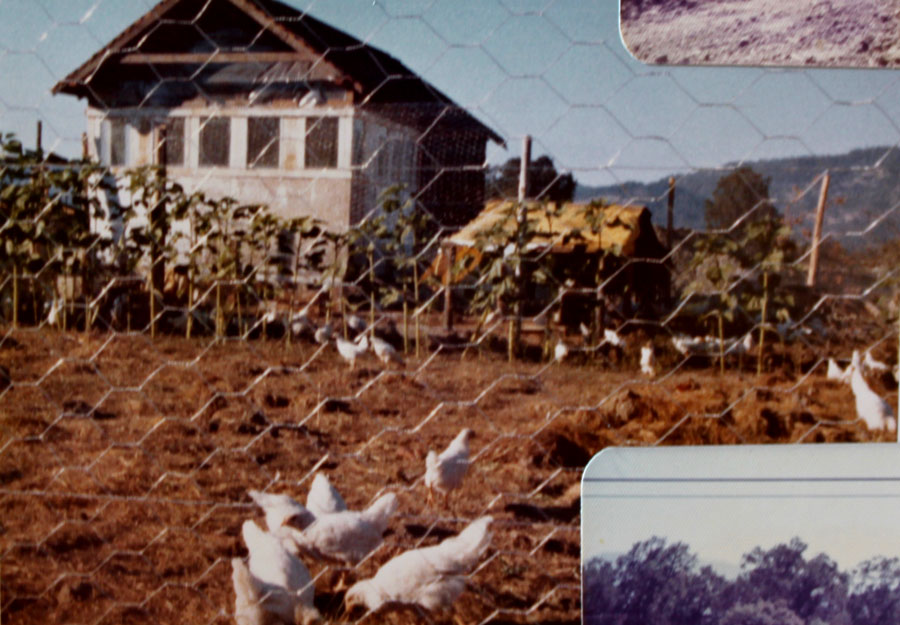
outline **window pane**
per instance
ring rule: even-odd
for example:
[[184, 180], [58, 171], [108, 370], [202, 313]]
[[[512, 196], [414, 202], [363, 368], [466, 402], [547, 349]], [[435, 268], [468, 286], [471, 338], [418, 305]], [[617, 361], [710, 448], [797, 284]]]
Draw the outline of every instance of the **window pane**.
[[228, 166], [230, 153], [230, 118], [216, 117], [218, 118], [201, 118], [201, 122], [199, 153], [199, 166]]
[[309, 117], [306, 121], [305, 168], [333, 168], [337, 167], [338, 135], [338, 119], [334, 117]]
[[357, 118], [353, 120], [353, 136], [352, 159], [352, 165], [357, 166], [362, 165], [364, 160], [365, 135], [365, 122], [361, 119]]
[[112, 119], [110, 122], [111, 131], [110, 144], [110, 165], [115, 166], [125, 165], [127, 160], [126, 149], [126, 135], [127, 125], [124, 119]]
[[279, 164], [279, 118], [269, 117], [249, 117], [248, 122], [248, 138], [247, 163], [248, 167], [267, 168], [277, 168]]
[[166, 120], [166, 132], [165, 155], [167, 165], [176, 166], [182, 166], [184, 163], [184, 118], [180, 117], [174, 117]]

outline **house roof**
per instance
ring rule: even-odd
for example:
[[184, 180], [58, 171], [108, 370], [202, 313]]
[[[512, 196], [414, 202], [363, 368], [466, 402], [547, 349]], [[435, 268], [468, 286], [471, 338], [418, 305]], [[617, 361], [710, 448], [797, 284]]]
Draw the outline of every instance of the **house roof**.
[[[430, 110], [427, 117], [434, 118], [440, 115], [478, 131], [498, 143], [504, 144], [502, 137], [455, 104], [451, 99], [392, 56], [278, 0], [212, 0], [214, 7], [206, 0], [162, 0], [52, 88], [54, 93], [65, 93], [82, 97], [103, 108], [106, 98], [100, 84], [116, 86], [116, 77], [131, 77], [141, 74], [149, 81], [182, 87], [182, 92], [190, 92], [190, 83], [216, 76], [212, 85], [220, 84], [230, 76], [236, 77], [234, 85], [285, 83], [292, 80], [298, 83], [331, 83], [351, 88], [357, 105], [374, 107], [391, 104], [416, 104]], [[257, 28], [255, 37], [215, 41], [203, 32], [204, 23], [216, 23], [221, 30], [235, 25], [226, 15], [236, 10], [243, 13], [245, 23]], [[179, 37], [164, 29], [178, 29]]]
[[[627, 257], [634, 256], [638, 250], [640, 238], [651, 236], [656, 240], [650, 224], [650, 210], [643, 206], [630, 206], [608, 205], [594, 211], [596, 218], [592, 228], [588, 204], [574, 203], [565, 203], [560, 209], [555, 202], [526, 202], [527, 217], [535, 231], [528, 247], [532, 249], [543, 249], [549, 247], [553, 253], [568, 253], [579, 247], [588, 253], [611, 252]], [[446, 240], [450, 243], [462, 247], [478, 247], [479, 238], [488, 243], [491, 232], [503, 234], [503, 238], [512, 237], [516, 228], [516, 203], [505, 200], [491, 200], [476, 218]]]

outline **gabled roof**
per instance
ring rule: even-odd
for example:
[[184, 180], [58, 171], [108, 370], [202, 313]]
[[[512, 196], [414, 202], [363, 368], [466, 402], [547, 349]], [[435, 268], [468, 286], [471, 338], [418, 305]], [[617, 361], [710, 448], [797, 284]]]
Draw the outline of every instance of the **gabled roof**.
[[[270, 82], [272, 76], [309, 83], [324, 82], [351, 88], [358, 105], [375, 107], [386, 104], [416, 104], [439, 109], [453, 108], [461, 111], [469, 126], [502, 145], [503, 138], [463, 110], [442, 92], [418, 76], [394, 57], [278, 0], [164, 0], [157, 4], [79, 67], [54, 86], [53, 93], [64, 93], [84, 97], [101, 106], [103, 101], [93, 83], [98, 76], [108, 76], [110, 72], [133, 75], [140, 69], [161, 80], [189, 82], [193, 77], [219, 72], [230, 64], [249, 66], [257, 80]], [[217, 45], [202, 35], [195, 25], [206, 19], [215, 20], [214, 9], [237, 9], [259, 27], [258, 35], [243, 45]], [[157, 29], [183, 27], [198, 41], [194, 49], [177, 49], [189, 45], [182, 37], [165, 39]]]

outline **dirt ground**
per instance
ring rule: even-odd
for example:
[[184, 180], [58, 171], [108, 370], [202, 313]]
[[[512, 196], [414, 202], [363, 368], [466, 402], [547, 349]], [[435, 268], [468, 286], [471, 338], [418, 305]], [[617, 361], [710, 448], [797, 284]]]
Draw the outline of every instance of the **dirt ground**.
[[[786, 353], [759, 378], [753, 362], [729, 362], [724, 376], [706, 362], [682, 362], [671, 352], [659, 360], [669, 374], [652, 381], [638, 377], [634, 349], [589, 359], [579, 352], [563, 363], [507, 363], [500, 351], [443, 349], [409, 361], [405, 369], [386, 369], [370, 354], [351, 371], [332, 348], [305, 342], [151, 338], [141, 334], [91, 334], [0, 328], [0, 524], [3, 622], [7, 624], [82, 623], [231, 623], [233, 606], [230, 558], [245, 555], [239, 529], [245, 518], [262, 519], [245, 494], [250, 487], [305, 497], [314, 471], [323, 470], [355, 510], [385, 491], [395, 491], [401, 503], [381, 549], [353, 570], [307, 562], [316, 578], [316, 603], [328, 622], [342, 620], [342, 593], [335, 590], [341, 574], [350, 582], [371, 576], [379, 565], [406, 548], [435, 543], [484, 513], [494, 516], [492, 546], [450, 613], [431, 615], [437, 623], [580, 623], [579, 482], [582, 468], [593, 454], [609, 445], [704, 444], [888, 440], [857, 422], [850, 387], [824, 379], [824, 363], [808, 350]], [[450, 503], [427, 506], [422, 479], [427, 449], [443, 448], [463, 426], [476, 430], [473, 464], [461, 490]], [[422, 621], [421, 614], [379, 612], [362, 618], [366, 623]], [[895, 406], [896, 387], [874, 379], [875, 388]]]
[[622, 0], [622, 37], [630, 51], [640, 60], [651, 63], [687, 64], [787, 65], [792, 66], [822, 65], [852, 67], [895, 67], [900, 65], [900, 40], [897, 35], [900, 24], [900, 6], [895, 1], [867, 0], [821, 0], [806, 2], [785, 2], [781, 0]]

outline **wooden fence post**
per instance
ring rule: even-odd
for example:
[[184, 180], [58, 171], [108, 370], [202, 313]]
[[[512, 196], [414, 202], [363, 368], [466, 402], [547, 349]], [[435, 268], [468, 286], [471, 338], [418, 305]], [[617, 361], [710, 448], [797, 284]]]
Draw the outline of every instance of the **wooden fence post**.
[[819, 259], [821, 232], [824, 218], [824, 214], [830, 182], [830, 173], [826, 170], [823, 175], [819, 198], [816, 213], [814, 230], [811, 251], [809, 269], [807, 280], [807, 286], [811, 287], [815, 286], [817, 272]]
[[452, 272], [455, 259], [455, 247], [450, 243], [445, 241], [442, 245], [441, 251], [444, 256], [445, 266], [442, 279], [444, 290], [444, 325], [445, 331], [450, 332], [453, 328], [453, 308], [452, 285]]
[[531, 151], [531, 135], [524, 135], [522, 145], [522, 155], [520, 161], [520, 170], [518, 190], [516, 241], [516, 264], [515, 268], [516, 296], [513, 317], [510, 321], [508, 356], [510, 361], [520, 354], [522, 305], [525, 289], [522, 265], [523, 263], [522, 256], [524, 252], [522, 237], [527, 218], [527, 211], [526, 200], [528, 193], [529, 176], [528, 171], [530, 165]]

